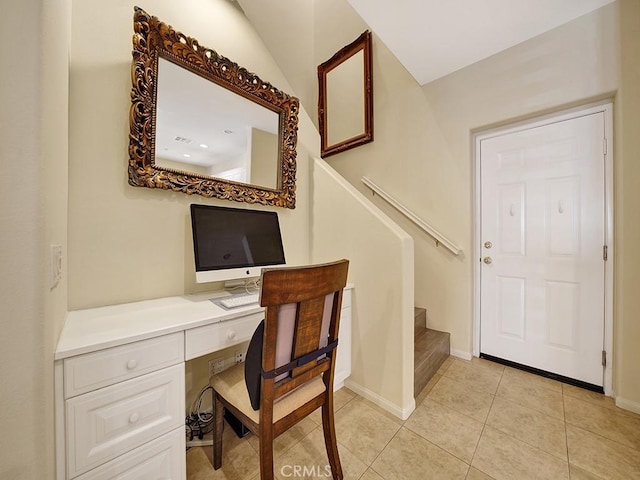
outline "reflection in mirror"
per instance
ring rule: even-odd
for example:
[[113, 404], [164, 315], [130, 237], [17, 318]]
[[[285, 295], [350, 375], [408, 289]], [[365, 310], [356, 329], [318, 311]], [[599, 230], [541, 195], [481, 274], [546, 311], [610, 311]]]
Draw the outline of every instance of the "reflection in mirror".
[[163, 58], [158, 59], [158, 93], [157, 97], [155, 165], [273, 189], [277, 188], [278, 126], [278, 114], [267, 109], [182, 68]]
[[199, 44], [197, 40], [181, 33], [135, 6], [134, 22], [131, 105], [130, 114], [129, 183], [134, 186], [168, 189], [185, 193], [238, 201], [290, 208], [295, 208], [296, 151], [299, 101], [230, 60]]
[[325, 62], [318, 66], [319, 97], [318, 112], [321, 139], [321, 154], [323, 158], [373, 141], [373, 110], [371, 33], [366, 30], [358, 39], [343, 48]]

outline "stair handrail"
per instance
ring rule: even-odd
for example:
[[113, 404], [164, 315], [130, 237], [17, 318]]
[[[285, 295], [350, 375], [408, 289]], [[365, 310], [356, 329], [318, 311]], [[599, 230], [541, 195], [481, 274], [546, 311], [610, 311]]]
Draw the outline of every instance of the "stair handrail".
[[442, 245], [458, 257], [463, 250], [442, 234], [435, 228], [420, 218], [414, 213], [401, 204], [401, 203], [385, 191], [379, 186], [364, 175], [361, 180], [367, 187], [371, 189], [373, 193], [378, 195], [429, 235], [436, 240], [436, 246]]

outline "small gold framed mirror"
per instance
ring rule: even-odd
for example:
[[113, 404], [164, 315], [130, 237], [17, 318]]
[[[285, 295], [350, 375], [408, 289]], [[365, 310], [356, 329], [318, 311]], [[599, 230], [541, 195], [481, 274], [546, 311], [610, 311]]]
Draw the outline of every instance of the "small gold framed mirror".
[[321, 156], [324, 158], [373, 141], [373, 97], [372, 74], [372, 48], [371, 32], [365, 31], [355, 41], [344, 47], [317, 68], [319, 88], [318, 109], [319, 128], [321, 137]]

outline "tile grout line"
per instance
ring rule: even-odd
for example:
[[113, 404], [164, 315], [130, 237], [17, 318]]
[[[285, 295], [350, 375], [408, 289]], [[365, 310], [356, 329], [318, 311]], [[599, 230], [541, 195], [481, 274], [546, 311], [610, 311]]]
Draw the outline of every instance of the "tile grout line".
[[[363, 473], [357, 476], [362, 479], [368, 470], [384, 479], [382, 475], [372, 467], [372, 466], [399, 434], [400, 430], [404, 427], [410, 432], [416, 435], [435, 447], [468, 465], [466, 472], [465, 478], [469, 477], [472, 468], [476, 469], [480, 472], [487, 474], [483, 471], [472, 465], [476, 457], [479, 458], [478, 454], [479, 444], [482, 439], [487, 427], [496, 428], [488, 425], [488, 420], [495, 405], [495, 401], [498, 396], [498, 391], [502, 382], [511, 375], [505, 374], [505, 368], [501, 371], [497, 386], [491, 400], [488, 412], [483, 421], [478, 420], [452, 408], [447, 404], [434, 400], [429, 396], [431, 392], [439, 383], [444, 376], [450, 381], [459, 382], [464, 382], [465, 379], [455, 378], [448, 375], [452, 373], [451, 366], [456, 362], [455, 358], [447, 367], [421, 401], [416, 408], [420, 407], [427, 399], [464, 417], [480, 422], [482, 427], [472, 455], [469, 463], [456, 455], [450, 452], [436, 443], [427, 439], [407, 426], [408, 419], [397, 423], [398, 427], [396, 431], [384, 445], [379, 452], [370, 462], [361, 462], [365, 468]], [[568, 470], [568, 479], [574, 478], [571, 471], [571, 459], [569, 454], [568, 435], [568, 427], [582, 431], [600, 439], [609, 442], [614, 446], [623, 447], [635, 452], [640, 452], [640, 449], [635, 446], [630, 446], [596, 432], [592, 431], [590, 427], [585, 427], [568, 420], [568, 415], [572, 410], [569, 408], [567, 402], [576, 402], [589, 405], [600, 410], [619, 414], [614, 410], [610, 409], [605, 406], [571, 394], [566, 392], [563, 385], [560, 392], [562, 397], [563, 423], [565, 437], [566, 463]], [[314, 423], [314, 427], [300, 439], [296, 440], [294, 444], [281, 453], [287, 452], [292, 448], [298, 445], [314, 432], [316, 428], [322, 428], [323, 425]], [[354, 393], [335, 413], [342, 410], [347, 406], [360, 399], [358, 395]], [[549, 454], [550, 453], [541, 448], [521, 440], [520, 441], [536, 450]], [[502, 433], [518, 441], [518, 437], [511, 437], [511, 435], [498, 429]], [[499, 397], [508, 402], [513, 402], [509, 398], [503, 397]], [[552, 418], [557, 418], [542, 412], [538, 413], [548, 416]], [[583, 469], [585, 468], [579, 465], [573, 465], [577, 468]], [[254, 480], [258, 480], [259, 477], [250, 477]], [[349, 449], [341, 444], [341, 448]], [[589, 468], [585, 470], [593, 474]], [[530, 410], [531, 407], [522, 406]], [[494, 410], [494, 415], [498, 412]], [[256, 448], [251, 448], [254, 452]], [[606, 433], [610, 430], [604, 430]], [[555, 458], [559, 458], [552, 454]], [[574, 405], [569, 403], [569, 406]], [[252, 447], [251, 443], [247, 442]]]
[[[366, 472], [366, 471], [370, 469], [374, 472], [384, 480], [384, 477], [377, 471], [373, 467], [373, 465], [377, 459], [378, 459], [393, 440], [398, 434], [402, 428], [404, 428], [408, 418], [402, 421], [399, 425], [399, 427], [396, 431], [380, 450], [377, 455], [373, 458], [369, 464], [366, 464], [366, 469], [364, 473], [358, 478], [362, 478]], [[411, 433], [416, 433], [409, 429], [408, 429]], [[426, 395], [425, 397], [421, 403], [426, 399]], [[416, 410], [418, 407], [416, 405]]]
[[[409, 419], [404, 421], [403, 426], [409, 431], [446, 453], [461, 461], [469, 466], [467, 474], [471, 467], [471, 462], [472, 460], [468, 462], [454, 453], [447, 450], [436, 443], [426, 438], [418, 432], [415, 431], [406, 425], [406, 423]], [[433, 399], [428, 398], [428, 393], [419, 405], [421, 405], [428, 399], [432, 402], [437, 404], [447, 409], [452, 411], [457, 414], [469, 419], [480, 423], [478, 420], [468, 415], [458, 411], [445, 404]], [[431, 388], [433, 389], [437, 384], [440, 380]], [[484, 422], [482, 422], [483, 428], [484, 430]], [[445, 376], [446, 375], [441, 375], [441, 378]], [[448, 379], [452, 379], [451, 377], [447, 377]], [[454, 362], [451, 362], [450, 366]], [[477, 443], [476, 446], [477, 449]], [[475, 449], [474, 452], [475, 455]], [[472, 457], [473, 460], [473, 454]]]
[[566, 412], [565, 401], [564, 384], [561, 387], [562, 396], [563, 414], [563, 419], [565, 435], [565, 444], [567, 459], [567, 464], [568, 474], [569, 480], [571, 480], [571, 461], [569, 451], [568, 439], [567, 424]]
[[[565, 424], [582, 430], [605, 440], [640, 453], [640, 448], [636, 448], [635, 446], [631, 446], [620, 441], [609, 437], [598, 432], [592, 430], [575, 422], [569, 421], [565, 419]], [[577, 401], [613, 414], [618, 415], [626, 416], [626, 413], [621, 413], [603, 406], [570, 395], [566, 395], [573, 401]], [[563, 395], [563, 408], [564, 406], [564, 393]]]
[[640, 450], [620, 442], [612, 439], [596, 432], [589, 430], [581, 426], [572, 424], [573, 423], [568, 423], [569, 426], [582, 430], [587, 433], [594, 436], [598, 437], [603, 440], [613, 443], [617, 446], [626, 448], [635, 452], [640, 453]]
[[[491, 410], [495, 401], [499, 387], [504, 375], [504, 368], [501, 373], [499, 382], [494, 395], [486, 417], [484, 421], [483, 420], [482, 430], [479, 437], [470, 462], [469, 465], [469, 470], [467, 473], [467, 477], [469, 472], [473, 465], [473, 462], [476, 456], [477, 450], [487, 425], [487, 421], [491, 412]], [[478, 470], [492, 478], [494, 478], [486, 472], [482, 470], [478, 469]]]
[[[377, 474], [384, 479], [381, 474], [376, 471], [372, 466], [378, 458], [391, 442], [397, 435], [398, 433], [403, 427], [406, 420], [400, 423], [395, 425], [399, 425], [396, 431], [380, 450], [380, 452], [372, 459], [370, 463], [364, 461], [352, 452], [354, 456], [366, 466], [366, 468], [362, 475], [357, 478], [361, 478], [366, 472], [369, 469], [373, 470]], [[364, 402], [363, 401], [363, 405], [368, 408], [373, 410], [375, 413], [376, 409]], [[351, 400], [355, 399], [358, 395], [356, 394]], [[348, 450], [350, 450], [345, 445], [341, 445]], [[362, 400], [367, 400], [365, 399], [361, 397]]]
[[373, 465], [375, 462], [398, 434], [398, 432], [403, 428], [402, 424], [380, 451], [373, 459], [369, 465], [367, 465], [367, 469], [371, 468], [374, 471], [380, 476], [382, 477], [382, 475], [378, 472], [373, 469]]
[[[491, 404], [485, 418], [482, 422], [482, 428], [471, 459], [468, 463], [463, 459], [423, 437], [423, 436], [407, 427], [411, 431], [438, 448], [451, 455], [468, 465], [467, 473], [464, 478], [468, 475], [472, 467], [473, 460], [475, 457], [480, 440], [484, 432], [487, 420], [496, 397], [498, 389], [504, 375], [505, 368], [502, 368], [500, 372], [500, 378], [493, 394], [491, 394], [492, 398]], [[479, 421], [478, 420], [447, 405], [434, 399], [429, 400], [440, 405], [458, 414], [475, 421]], [[450, 380], [458, 382], [462, 380], [449, 376], [447, 374], [451, 367], [456, 361], [455, 358], [447, 367], [441, 375], [441, 379], [445, 377]], [[489, 393], [470, 387], [470, 389], [475, 391], [478, 393]], [[430, 396], [427, 394], [421, 403], [423, 403]], [[433, 389], [440, 380], [432, 387]], [[489, 476], [486, 472], [479, 470]]]

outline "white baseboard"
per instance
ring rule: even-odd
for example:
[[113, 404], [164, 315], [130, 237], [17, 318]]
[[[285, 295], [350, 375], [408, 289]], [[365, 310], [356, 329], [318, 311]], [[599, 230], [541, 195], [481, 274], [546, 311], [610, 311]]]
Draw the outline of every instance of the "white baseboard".
[[640, 403], [622, 398], [616, 396], [615, 403], [618, 407], [635, 413], [640, 414]]
[[348, 377], [345, 381], [345, 386], [359, 395], [375, 404], [399, 418], [403, 420], [407, 419], [415, 409], [415, 400], [413, 397], [409, 404], [403, 408], [389, 401], [377, 394], [355, 382]]
[[450, 355], [459, 358], [470, 361], [472, 358], [472, 354], [469, 352], [454, 349], [450, 349]]

